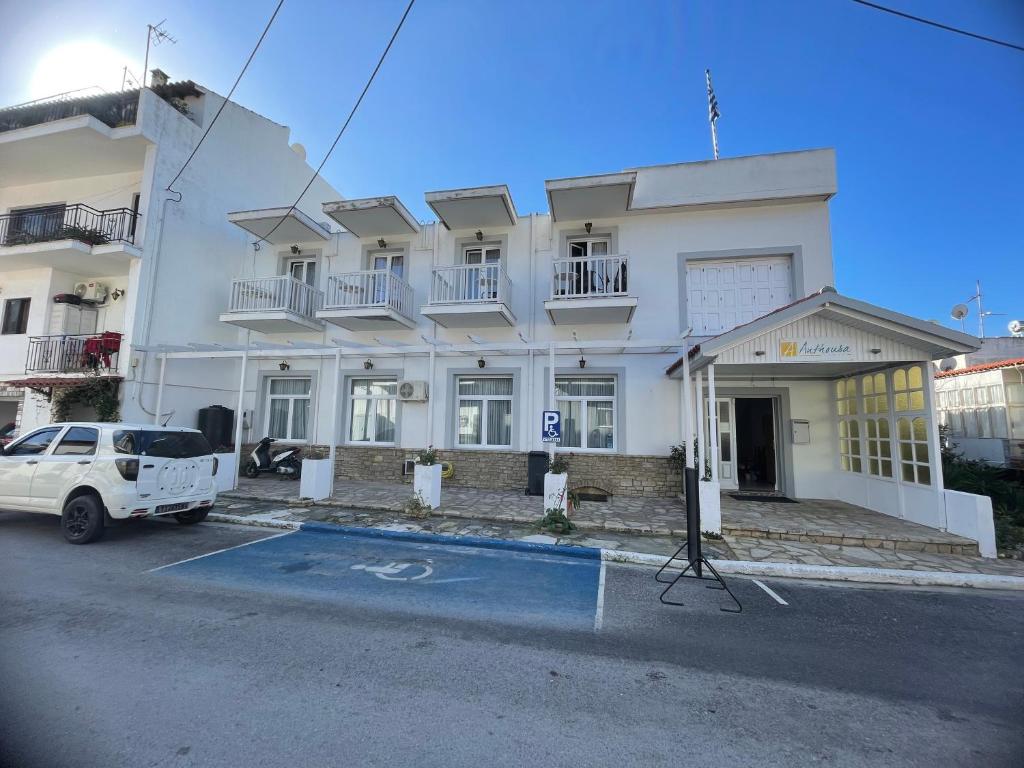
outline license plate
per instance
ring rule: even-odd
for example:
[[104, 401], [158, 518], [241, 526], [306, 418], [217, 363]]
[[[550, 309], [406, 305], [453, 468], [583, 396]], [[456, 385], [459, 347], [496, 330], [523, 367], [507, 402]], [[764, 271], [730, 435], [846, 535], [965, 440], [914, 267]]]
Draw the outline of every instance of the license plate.
[[181, 511], [187, 509], [189, 505], [188, 503], [177, 503], [171, 504], [162, 505], [157, 507], [155, 513], [160, 514]]

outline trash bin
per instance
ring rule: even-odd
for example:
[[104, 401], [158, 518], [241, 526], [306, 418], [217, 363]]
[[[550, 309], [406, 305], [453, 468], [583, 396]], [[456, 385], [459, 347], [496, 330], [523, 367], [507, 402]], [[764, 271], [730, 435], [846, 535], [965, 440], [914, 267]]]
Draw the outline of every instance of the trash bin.
[[542, 496], [544, 493], [544, 476], [548, 469], [549, 463], [548, 453], [544, 451], [530, 451], [528, 455], [528, 473], [526, 494], [533, 496]]

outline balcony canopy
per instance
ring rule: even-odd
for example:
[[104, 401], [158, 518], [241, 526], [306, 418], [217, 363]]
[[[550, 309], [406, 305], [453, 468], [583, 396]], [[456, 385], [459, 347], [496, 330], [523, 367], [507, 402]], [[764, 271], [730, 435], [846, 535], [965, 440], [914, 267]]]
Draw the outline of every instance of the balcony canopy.
[[510, 194], [506, 185], [491, 186], [430, 192], [425, 194], [425, 200], [437, 215], [440, 220], [449, 230], [474, 229], [485, 227], [502, 227], [516, 224], [518, 217]]
[[323, 211], [357, 237], [384, 237], [417, 234], [420, 230], [418, 223], [397, 197], [393, 196], [380, 197], [323, 203]]
[[631, 206], [636, 180], [636, 172], [620, 173], [549, 180], [545, 182], [551, 216], [554, 221], [567, 221], [626, 216]]
[[[233, 212], [228, 214], [228, 220], [257, 237], [265, 239], [275, 245], [324, 241], [329, 238], [330, 233], [324, 226], [314, 221], [299, 209], [278, 208]], [[274, 230], [279, 221], [281, 226]], [[273, 229], [273, 234], [266, 238]]]

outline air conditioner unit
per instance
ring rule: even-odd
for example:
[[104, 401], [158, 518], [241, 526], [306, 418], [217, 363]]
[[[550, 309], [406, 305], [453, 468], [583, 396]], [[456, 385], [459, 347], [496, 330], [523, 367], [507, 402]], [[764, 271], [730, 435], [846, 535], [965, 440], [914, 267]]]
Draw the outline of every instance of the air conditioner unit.
[[401, 401], [426, 401], [428, 398], [427, 383], [424, 381], [399, 381], [398, 386], [398, 396]]
[[74, 292], [82, 301], [100, 303], [105, 301], [109, 291], [105, 284], [95, 281], [90, 281], [76, 284]]

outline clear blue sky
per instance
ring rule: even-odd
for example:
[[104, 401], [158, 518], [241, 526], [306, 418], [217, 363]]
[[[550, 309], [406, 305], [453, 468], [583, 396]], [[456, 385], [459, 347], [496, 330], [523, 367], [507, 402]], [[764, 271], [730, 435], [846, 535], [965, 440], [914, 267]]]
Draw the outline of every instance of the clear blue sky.
[[[839, 0], [521, 1], [419, 0], [362, 109], [324, 171], [328, 179], [348, 198], [395, 193], [421, 218], [429, 218], [423, 191], [507, 182], [520, 212], [546, 210], [543, 179], [710, 157], [703, 70], [711, 67], [723, 117], [718, 128], [724, 157], [829, 146], [838, 150], [839, 193], [831, 204], [837, 285], [846, 294], [949, 324], [949, 307], [971, 295], [975, 279], [982, 279], [988, 308], [1009, 315], [988, 320], [989, 335], [1004, 332], [1007, 319], [1024, 316], [1024, 53], [975, 41]], [[272, 0], [86, 3], [41, 1], [5, 6], [0, 103], [12, 104], [37, 95], [29, 87], [41, 56], [58, 44], [88, 39], [101, 41], [141, 63], [146, 23], [163, 19], [179, 43], [155, 49], [150, 64], [225, 94], [276, 3]], [[322, 157], [404, 7], [404, 0], [339, 1], [288, 0], [235, 97], [238, 102], [290, 126], [314, 164]], [[1024, 4], [1019, 0], [883, 0], [896, 8], [1024, 45]]]

